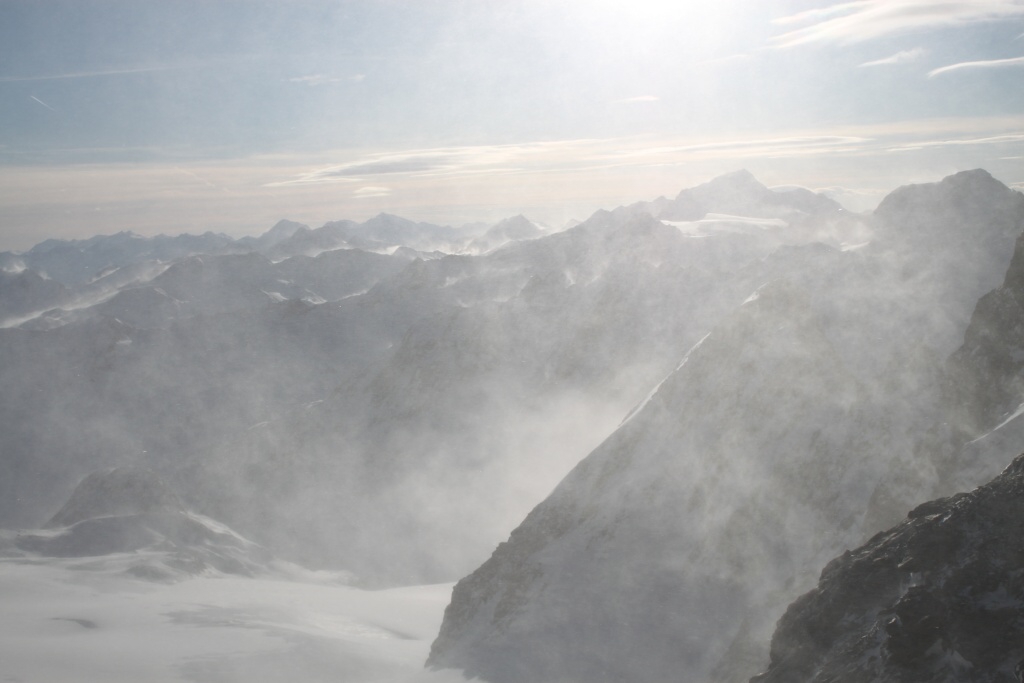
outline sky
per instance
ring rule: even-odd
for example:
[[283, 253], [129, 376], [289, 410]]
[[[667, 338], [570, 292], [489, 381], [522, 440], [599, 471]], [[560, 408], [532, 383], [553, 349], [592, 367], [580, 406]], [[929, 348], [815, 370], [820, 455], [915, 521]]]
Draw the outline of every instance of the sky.
[[715, 0], [272, 0], [0, 0], [0, 250], [26, 249], [48, 237], [73, 238], [131, 230], [143, 235], [213, 232], [260, 235], [282, 217], [316, 226], [333, 219], [363, 220], [383, 211], [435, 223], [493, 222], [520, 213], [556, 227], [595, 210], [676, 193], [719, 174], [745, 167], [767, 185], [798, 185], [827, 192], [854, 210], [867, 210], [894, 187], [981, 166], [1009, 185], [1024, 188], [1024, 0]]

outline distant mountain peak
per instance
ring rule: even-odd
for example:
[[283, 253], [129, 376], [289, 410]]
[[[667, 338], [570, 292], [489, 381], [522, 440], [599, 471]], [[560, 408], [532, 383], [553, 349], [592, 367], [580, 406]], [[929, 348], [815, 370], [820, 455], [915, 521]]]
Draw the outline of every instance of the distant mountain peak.
[[760, 181], [747, 169], [739, 169], [718, 176], [712, 179], [709, 183], [728, 183], [743, 184], [754, 183], [761, 185]]
[[[1024, 198], [981, 168], [950, 175], [935, 183], [913, 184], [898, 188], [885, 197], [873, 214], [888, 226], [888, 231], [905, 239], [954, 239], [975, 242], [988, 239], [995, 233], [1001, 236], [1008, 231], [1014, 239], [1023, 227], [1012, 221], [1008, 226], [1005, 219], [1012, 216], [1024, 206]], [[951, 227], [945, 234], [940, 234], [939, 228], [943, 223]]]
[[104, 516], [142, 513], [156, 511], [183, 511], [184, 506], [181, 500], [160, 477], [148, 470], [136, 467], [120, 467], [92, 473], [83, 479], [75, 488], [67, 503], [45, 524], [47, 528], [67, 526], [86, 519]]

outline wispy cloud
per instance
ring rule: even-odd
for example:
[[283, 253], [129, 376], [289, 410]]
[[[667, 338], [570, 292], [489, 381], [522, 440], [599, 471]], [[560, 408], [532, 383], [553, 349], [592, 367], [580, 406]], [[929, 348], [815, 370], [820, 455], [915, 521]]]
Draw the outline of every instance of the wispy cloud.
[[329, 76], [322, 74], [311, 74], [307, 75], [294, 77], [288, 79], [289, 82], [311, 86], [331, 85], [345, 82], [356, 83], [362, 82], [365, 78], [365, 74], [356, 74], [346, 77]]
[[859, 0], [840, 4], [827, 8], [811, 10], [775, 20], [776, 24], [784, 27], [800, 26], [775, 37], [772, 42], [776, 47], [785, 48], [811, 44], [851, 44], [916, 30], [931, 29], [995, 21], [1024, 16], [1024, 0]]
[[803, 136], [733, 140], [652, 148], [642, 148], [620, 153], [614, 156], [622, 159], [634, 157], [652, 160], [658, 157], [715, 156], [752, 158], [757, 157], [790, 157], [847, 152], [861, 147], [866, 143], [870, 142], [870, 138], [855, 136], [811, 135]]
[[351, 194], [355, 198], [363, 198], [382, 197], [390, 195], [392, 191], [389, 187], [384, 187], [366, 186], [356, 190]]
[[660, 97], [651, 95], [646, 95], [644, 96], [637, 96], [623, 99], [615, 100], [614, 103], [619, 104], [646, 103], [656, 102], [660, 101]]
[[292, 182], [298, 183], [319, 182], [348, 179], [356, 179], [367, 176], [414, 173], [442, 169], [454, 163], [460, 155], [457, 151], [433, 151], [429, 153], [423, 153], [415, 152], [386, 155], [318, 170]]
[[578, 139], [505, 145], [473, 146], [415, 150], [367, 156], [350, 162], [318, 169], [289, 179], [266, 183], [265, 187], [307, 186], [325, 183], [356, 182], [371, 177], [413, 178], [523, 174], [562, 173], [575, 171], [679, 164], [691, 160], [719, 158], [792, 158], [816, 155], [843, 154], [861, 150], [871, 139], [866, 137], [837, 135], [808, 135], [800, 136], [743, 139], [695, 143], [691, 140], [654, 146], [644, 143], [644, 138]]
[[707, 66], [738, 63], [748, 61], [751, 57], [751, 53], [745, 52], [743, 53], [737, 53], [725, 56], [700, 61], [696, 63], [699, 66]]
[[923, 48], [913, 48], [915, 49], [901, 51], [888, 57], [862, 63], [859, 67], [868, 67], [903, 64], [917, 61], [927, 53]]
[[1024, 143], [1024, 134], [1009, 134], [979, 138], [932, 140], [922, 141], [890, 147], [885, 151], [896, 152], [915, 151], [923, 149], [954, 146], [997, 145]]
[[53, 112], [57, 112], [57, 110], [48, 104], [33, 95], [28, 96], [36, 102], [46, 108]]
[[503, 145], [487, 145], [424, 149], [371, 155], [350, 162], [316, 170], [292, 179], [266, 184], [270, 187], [344, 181], [351, 182], [368, 176], [409, 175], [465, 174], [484, 172], [506, 172], [512, 166], [527, 158], [549, 161], [566, 149], [583, 150], [597, 141], [585, 140], [556, 141]]
[[303, 84], [311, 86], [316, 86], [332, 84], [341, 82], [341, 79], [336, 77], [330, 77], [320, 74], [312, 74], [303, 76], [290, 78], [288, 82]]
[[189, 68], [192, 65], [177, 65], [173, 66], [152, 66], [116, 69], [74, 72], [29, 76], [10, 76], [0, 77], [0, 82], [28, 82], [88, 78], [121, 75], [129, 75]]
[[987, 69], [1013, 67], [1024, 67], [1024, 57], [1002, 59], [964, 62], [941, 67], [933, 70], [928, 73], [929, 78], [942, 74], [967, 69]]

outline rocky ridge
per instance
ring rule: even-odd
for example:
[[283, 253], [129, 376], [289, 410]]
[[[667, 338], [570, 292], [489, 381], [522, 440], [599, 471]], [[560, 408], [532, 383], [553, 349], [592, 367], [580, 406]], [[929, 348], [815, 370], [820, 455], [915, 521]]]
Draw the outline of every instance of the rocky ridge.
[[932, 501], [915, 507], [903, 522], [874, 536], [866, 544], [833, 560], [823, 570], [817, 587], [790, 605], [772, 637], [770, 666], [765, 672], [751, 679], [752, 683], [806, 683], [827, 681], [901, 683], [913, 681], [1010, 682], [1019, 680], [1019, 667], [1024, 658], [1024, 516], [1024, 455], [1017, 457], [996, 479], [972, 491]]

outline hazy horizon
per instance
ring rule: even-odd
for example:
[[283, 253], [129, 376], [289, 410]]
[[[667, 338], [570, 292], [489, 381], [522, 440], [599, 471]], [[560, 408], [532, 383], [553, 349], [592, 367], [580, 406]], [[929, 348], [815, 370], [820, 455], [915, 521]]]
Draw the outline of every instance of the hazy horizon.
[[0, 109], [0, 249], [25, 249], [46, 238], [76, 238], [128, 229], [144, 235], [215, 231], [237, 236], [262, 233], [282, 217], [314, 225], [343, 218], [363, 220], [383, 211], [444, 225], [496, 220], [520, 213], [555, 226], [606, 207], [673, 194], [722, 173], [745, 167], [767, 185], [785, 184], [825, 191], [854, 210], [868, 208], [899, 184], [932, 181], [960, 170], [982, 167], [1011, 187], [1024, 185], [1024, 2], [812, 1], [673, 3], [645, 0], [628, 4], [520, 1], [499, 6], [444, 1], [412, 4], [381, 0], [281, 3], [267, 1], [142, 3], [119, 0], [39, 3], [16, 0], [0, 4], [0, 87], [5, 105]]

